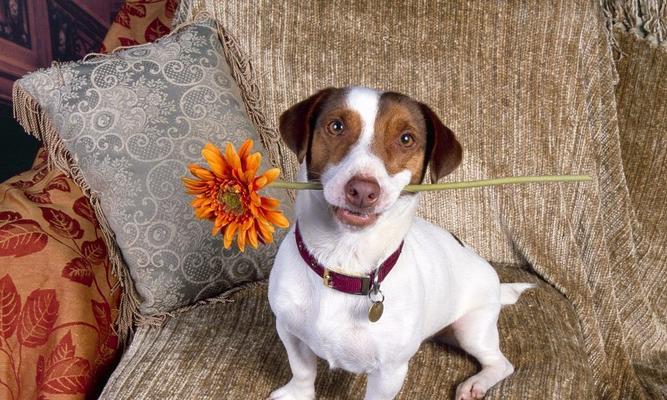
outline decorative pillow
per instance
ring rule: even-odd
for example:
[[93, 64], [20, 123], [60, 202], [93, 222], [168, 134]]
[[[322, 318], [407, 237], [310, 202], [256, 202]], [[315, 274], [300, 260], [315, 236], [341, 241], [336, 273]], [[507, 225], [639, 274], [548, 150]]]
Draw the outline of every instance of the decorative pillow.
[[[26, 129], [44, 140], [52, 161], [61, 169], [72, 175], [90, 197], [111, 242], [113, 235], [127, 265], [140, 299], [139, 310], [148, 315], [162, 314], [220, 293], [242, 283], [266, 277], [276, 250], [275, 243], [241, 253], [237, 249], [223, 250], [220, 237], [211, 237], [211, 223], [194, 219], [189, 198], [181, 187], [180, 178], [187, 175], [187, 164], [201, 161], [200, 151], [206, 142], [222, 145], [229, 140], [237, 146], [247, 138], [259, 138], [244, 108], [244, 100], [248, 103], [251, 117], [261, 124], [263, 118], [252, 106], [251, 92], [240, 92], [223, 52], [227, 54], [240, 82], [247, 81], [248, 68], [233, 46], [233, 42], [212, 19], [199, 19], [153, 44], [143, 45], [76, 63], [63, 64], [33, 73], [18, 81], [15, 87], [15, 104], [18, 117]], [[117, 256], [112, 258], [117, 265], [123, 262]]]
[[119, 341], [111, 326], [118, 315], [119, 292], [107, 255], [107, 249], [97, 228], [97, 221], [89, 203], [81, 191], [58, 170], [48, 171], [45, 153], [41, 152], [33, 168], [0, 184], [0, 399], [82, 399], [94, 392], [96, 386], [104, 381], [115, 361]]

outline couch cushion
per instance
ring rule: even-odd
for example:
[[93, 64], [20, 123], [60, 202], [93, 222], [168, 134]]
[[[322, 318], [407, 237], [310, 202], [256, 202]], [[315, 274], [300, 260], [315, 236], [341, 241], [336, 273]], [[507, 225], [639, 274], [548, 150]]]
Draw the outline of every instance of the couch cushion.
[[[265, 282], [241, 290], [230, 297], [231, 302], [202, 306], [171, 319], [162, 327], [140, 327], [131, 345], [103, 391], [102, 399], [130, 398], [135, 399], [211, 399], [230, 398], [257, 399], [266, 398], [271, 391], [287, 381], [290, 375], [286, 354], [275, 331], [273, 316], [268, 305]], [[526, 292], [516, 305], [504, 307], [499, 322], [502, 349], [515, 366], [517, 372], [489, 392], [488, 398], [592, 399], [592, 381], [576, 319], [568, 302], [552, 288], [525, 271], [512, 266], [498, 267], [502, 281], [526, 281], [539, 283], [539, 288]], [[477, 371], [475, 360], [456, 349], [427, 342], [420, 349], [411, 362], [408, 376], [399, 399], [422, 399], [451, 398], [458, 383]], [[366, 379], [340, 371], [329, 371], [321, 360], [317, 382], [318, 399], [362, 398]]]
[[[237, 65], [239, 61], [222, 43], [217, 23], [210, 19], [201, 19], [154, 43], [135, 47], [75, 63], [62, 64], [32, 73], [17, 82], [15, 100], [17, 115], [25, 126], [44, 140], [51, 160], [60, 168], [70, 174], [91, 198], [95, 209], [101, 216], [109, 241], [114, 237], [130, 272], [141, 300], [140, 311], [150, 315], [164, 313], [219, 293], [242, 283], [266, 277], [277, 245], [271, 244], [241, 253], [235, 248], [224, 250], [219, 236], [211, 237], [211, 222], [195, 219], [190, 204], [192, 199], [182, 187], [181, 177], [188, 175], [187, 164], [201, 162], [201, 149], [207, 141], [221, 145], [231, 141], [238, 147], [246, 138], [260, 139], [244, 107], [243, 96], [233, 77], [224, 52], [231, 54], [230, 64]], [[119, 266], [116, 270], [122, 274], [125, 269]]]

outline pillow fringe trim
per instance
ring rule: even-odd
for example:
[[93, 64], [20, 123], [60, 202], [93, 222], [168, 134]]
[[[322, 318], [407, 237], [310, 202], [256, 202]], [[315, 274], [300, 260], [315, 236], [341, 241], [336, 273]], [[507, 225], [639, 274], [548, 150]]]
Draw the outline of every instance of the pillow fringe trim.
[[258, 83], [255, 77], [255, 72], [248, 55], [244, 54], [237, 39], [224, 28], [221, 23], [206, 11], [197, 14], [196, 20], [204, 16], [215, 20], [219, 38], [222, 45], [223, 52], [230, 68], [231, 74], [239, 88], [249, 118], [258, 132], [263, 146], [273, 167], [280, 168], [281, 164], [281, 156], [278, 145], [282, 140], [275, 128], [268, 120], [262, 110], [264, 102]]
[[634, 34], [637, 38], [645, 40], [653, 46], [667, 50], [667, 7], [662, 0], [599, 0], [600, 7], [605, 19], [607, 34], [611, 41], [616, 52], [622, 56], [622, 53], [618, 44], [618, 40], [614, 37], [614, 31], [626, 32]]
[[20, 85], [19, 81], [14, 83], [12, 96], [14, 117], [27, 132], [41, 141], [47, 150], [49, 169], [57, 169], [63, 172], [77, 184], [90, 202], [101, 229], [102, 236], [107, 248], [112, 268], [112, 273], [119, 281], [112, 291], [118, 290], [117, 284], [124, 290], [121, 294], [118, 315], [111, 328], [118, 337], [122, 347], [128, 345], [134, 329], [134, 321], [140, 318], [139, 309], [140, 299], [120, 251], [116, 243], [115, 236], [102, 210], [98, 194], [92, 190], [85, 180], [81, 171], [62, 142], [51, 120], [42, 109], [35, 98]]
[[262, 280], [258, 281], [253, 281], [245, 283], [230, 289], [214, 297], [201, 300], [189, 305], [167, 312], [151, 315], [143, 315], [137, 320], [137, 328], [152, 327], [160, 327], [166, 323], [169, 319], [176, 317], [181, 314], [203, 306], [225, 303], [232, 303], [236, 300], [233, 297], [239, 292], [258, 287], [263, 287], [268, 285], [268, 280]]

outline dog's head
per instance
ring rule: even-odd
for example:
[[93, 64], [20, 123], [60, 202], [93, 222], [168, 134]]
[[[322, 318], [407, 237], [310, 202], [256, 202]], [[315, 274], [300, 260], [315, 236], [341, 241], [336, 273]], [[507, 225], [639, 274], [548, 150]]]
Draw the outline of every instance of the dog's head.
[[295, 152], [301, 164], [305, 159], [309, 180], [320, 181], [324, 188], [324, 195], [339, 223], [359, 229], [370, 225], [395, 204], [407, 184], [422, 183], [428, 165], [433, 183], [453, 170], [461, 163], [462, 149], [451, 130], [446, 127], [429, 107], [404, 95], [392, 92], [383, 92], [361, 87], [344, 88], [327, 88], [293, 106], [281, 115], [279, 128], [283, 139], [290, 149]]

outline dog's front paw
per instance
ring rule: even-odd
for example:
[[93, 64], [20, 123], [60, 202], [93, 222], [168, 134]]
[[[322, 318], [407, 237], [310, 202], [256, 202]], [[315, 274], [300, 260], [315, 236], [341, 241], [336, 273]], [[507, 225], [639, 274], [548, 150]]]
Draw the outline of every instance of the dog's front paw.
[[288, 384], [272, 392], [268, 398], [268, 400], [311, 400], [315, 398], [314, 388], [306, 389], [297, 385], [291, 380]]
[[456, 392], [455, 400], [474, 400], [483, 399], [489, 387], [487, 383], [481, 378], [475, 375], [467, 380], [458, 385]]

